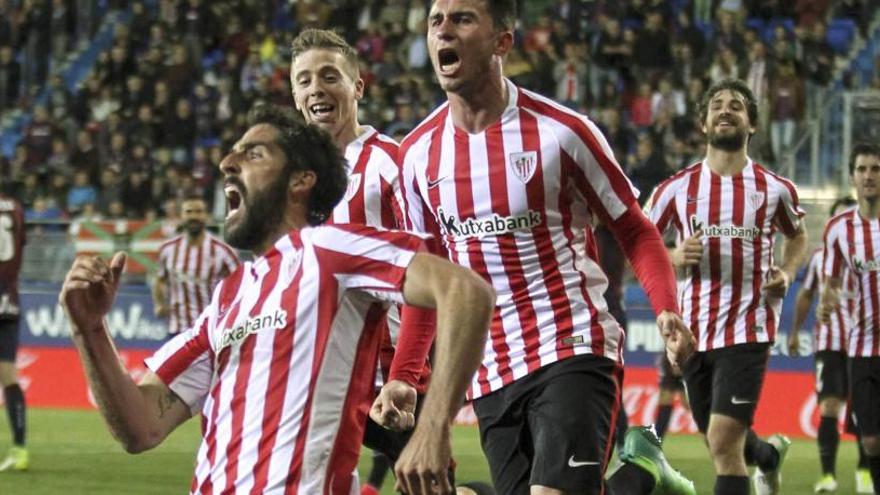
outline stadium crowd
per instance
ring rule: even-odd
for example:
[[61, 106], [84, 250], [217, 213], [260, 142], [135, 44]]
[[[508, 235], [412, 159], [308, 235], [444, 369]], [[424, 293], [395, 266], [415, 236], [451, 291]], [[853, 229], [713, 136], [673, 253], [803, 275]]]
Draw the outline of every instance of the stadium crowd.
[[[415, 0], [300, 2], [171, 0], [100, 3], [96, 0], [0, 0], [0, 111], [21, 108], [33, 114], [12, 157], [0, 157], [4, 188], [23, 203], [29, 220], [92, 218], [152, 218], [163, 215], [190, 191], [200, 191], [219, 216], [223, 201], [215, 201], [216, 165], [243, 127], [244, 111], [259, 100], [290, 106], [289, 43], [303, 27], [335, 27], [358, 49], [366, 89], [360, 119], [400, 140], [443, 97], [433, 81], [425, 40], [427, 1]], [[604, 130], [620, 163], [641, 190], [647, 191], [671, 173], [698, 158], [703, 140], [696, 116], [699, 97], [711, 83], [730, 76], [745, 79], [762, 104], [759, 129], [750, 154], [772, 166], [792, 146], [798, 125], [814, 112], [835, 78], [835, 59], [840, 56], [828, 41], [827, 27], [833, 19], [851, 19], [863, 34], [876, 4], [868, 1], [690, 1], [643, 0], [586, 2], [549, 0], [537, 16], [521, 16], [517, 41], [504, 70], [515, 83], [552, 97], [590, 116]], [[131, 8], [131, 22], [117, 26], [112, 48], [100, 55], [96, 66], [77, 91], [69, 91], [54, 68], [75, 40], [88, 40], [96, 31], [104, 8]], [[42, 85], [49, 91], [46, 105], [33, 106], [33, 96]]]

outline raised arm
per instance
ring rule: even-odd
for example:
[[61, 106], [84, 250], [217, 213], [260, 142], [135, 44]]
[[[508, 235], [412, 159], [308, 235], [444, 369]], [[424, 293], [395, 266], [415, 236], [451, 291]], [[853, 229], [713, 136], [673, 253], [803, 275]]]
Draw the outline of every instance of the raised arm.
[[415, 256], [407, 269], [403, 295], [409, 305], [437, 309], [437, 322], [434, 368], [431, 381], [419, 421], [412, 437], [395, 466], [399, 486], [408, 494], [429, 480], [437, 480], [444, 493], [451, 491], [446, 476], [451, 454], [450, 443], [450, 425], [462, 404], [468, 386], [481, 361], [495, 300], [494, 290], [474, 272], [430, 254], [420, 253]]
[[59, 299], [70, 323], [72, 339], [80, 355], [89, 385], [110, 431], [129, 453], [137, 453], [155, 447], [174, 429], [190, 417], [190, 409], [154, 374], [148, 371], [139, 385], [134, 382], [122, 364], [106, 325], [105, 317], [113, 305], [125, 262], [125, 254], [117, 253], [109, 264], [98, 257], [77, 256], [65, 279]]

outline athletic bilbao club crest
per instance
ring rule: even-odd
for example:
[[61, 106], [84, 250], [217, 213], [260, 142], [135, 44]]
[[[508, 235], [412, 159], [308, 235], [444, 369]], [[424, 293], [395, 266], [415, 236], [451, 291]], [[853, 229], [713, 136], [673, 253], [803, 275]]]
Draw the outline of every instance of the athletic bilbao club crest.
[[766, 196], [764, 192], [752, 192], [747, 195], [747, 199], [751, 207], [756, 210], [764, 204]]
[[525, 152], [520, 152], [509, 154], [509, 164], [513, 172], [519, 180], [525, 184], [532, 178], [536, 169], [538, 159], [536, 151], [529, 151]]
[[362, 174], [351, 174], [349, 178], [347, 189], [344, 197], [345, 201], [350, 201], [356, 194], [360, 188]]

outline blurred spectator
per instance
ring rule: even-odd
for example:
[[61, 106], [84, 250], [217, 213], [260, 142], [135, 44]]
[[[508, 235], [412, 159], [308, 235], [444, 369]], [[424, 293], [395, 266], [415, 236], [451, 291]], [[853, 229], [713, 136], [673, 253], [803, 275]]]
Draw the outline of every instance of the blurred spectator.
[[556, 100], [573, 109], [577, 109], [586, 101], [588, 69], [585, 60], [585, 54], [578, 43], [570, 41], [564, 44], [564, 59], [558, 61], [555, 66], [553, 75], [556, 82]]
[[625, 163], [625, 160], [633, 149], [636, 141], [635, 133], [630, 129], [623, 125], [619, 109], [612, 106], [605, 109], [601, 114], [601, 119], [600, 128], [602, 131], [613, 151], [614, 155], [620, 163]]
[[629, 108], [629, 121], [638, 129], [645, 129], [651, 125], [652, 121], [651, 105], [652, 95], [652, 91], [651, 84], [646, 81], [639, 84], [637, 93], [632, 99]]
[[174, 115], [163, 126], [165, 133], [164, 146], [171, 148], [175, 161], [181, 162], [185, 161], [196, 136], [195, 116], [193, 115], [190, 102], [184, 98], [177, 99]]
[[32, 206], [37, 197], [43, 196], [45, 193], [44, 189], [40, 184], [38, 175], [33, 172], [28, 172], [23, 175], [23, 180], [16, 189], [15, 197], [21, 202], [23, 208], [28, 208]]
[[58, 129], [49, 118], [48, 109], [41, 105], [34, 108], [33, 121], [28, 125], [23, 133], [23, 142], [27, 149], [27, 158], [29, 167], [34, 167], [37, 171], [45, 168], [46, 162], [52, 150], [52, 141], [55, 136], [59, 134]]
[[638, 139], [635, 154], [630, 157], [627, 172], [637, 188], [644, 193], [639, 196], [639, 202], [643, 205], [658, 184], [670, 176], [673, 171], [669, 167], [663, 154], [656, 150], [650, 135], [642, 134]]
[[710, 54], [713, 53], [717, 54], [723, 47], [733, 50], [736, 55], [737, 60], [745, 59], [746, 53], [745, 41], [740, 31], [741, 27], [733, 13], [720, 9], [717, 16], [718, 20], [718, 24], [710, 42]]
[[51, 144], [51, 151], [49, 156], [46, 161], [46, 171], [51, 175], [58, 175], [65, 176], [71, 174], [70, 155], [69, 148], [64, 137], [59, 135], [54, 137]]
[[690, 53], [693, 59], [702, 60], [704, 56], [706, 41], [704, 33], [694, 25], [690, 14], [687, 9], [682, 9], [677, 15], [678, 26], [677, 39], [684, 43], [690, 49]]
[[600, 95], [602, 87], [606, 81], [616, 82], [622, 73], [629, 65], [632, 52], [632, 46], [625, 38], [619, 22], [616, 18], [603, 16], [599, 18], [603, 29], [598, 36], [592, 58], [593, 62], [590, 72], [591, 93], [594, 97]]
[[103, 216], [109, 216], [109, 212], [110, 204], [120, 198], [122, 190], [120, 180], [120, 175], [115, 168], [107, 167], [101, 171], [99, 186], [98, 197], [96, 204], [97, 209]]
[[757, 103], [758, 111], [757, 129], [749, 143], [749, 147], [751, 156], [767, 156], [766, 150], [769, 146], [769, 121], [770, 107], [768, 103], [769, 77], [771, 70], [766, 54], [766, 46], [760, 40], [752, 42], [749, 51], [749, 66], [745, 81], [754, 94]]
[[[24, 213], [25, 219], [28, 223], [35, 222], [50, 222], [63, 220], [65, 216], [63, 211], [56, 206], [54, 206], [48, 198], [44, 196], [37, 196], [34, 200], [31, 206], [25, 209]], [[63, 227], [56, 225], [41, 225], [34, 229], [37, 232], [63, 229]]]
[[84, 129], [77, 132], [76, 145], [70, 156], [70, 163], [73, 168], [77, 170], [83, 170], [95, 181], [98, 177], [98, 172], [101, 165], [99, 152], [94, 142], [92, 133]]
[[73, 183], [68, 192], [67, 201], [66, 201], [68, 210], [72, 215], [76, 215], [82, 210], [84, 205], [88, 203], [96, 204], [98, 200], [98, 193], [96, 188], [92, 184], [87, 173], [81, 170], [77, 170], [74, 174], [73, 179]]
[[709, 71], [710, 82], [713, 84], [725, 79], [733, 78], [737, 79], [741, 78], [741, 70], [736, 53], [724, 44], [716, 53]]
[[50, 206], [59, 208], [66, 213], [67, 209], [67, 196], [69, 189], [68, 176], [60, 174], [50, 175], [49, 184], [46, 190], [46, 194], [50, 204]]
[[[129, 220], [133, 218], [131, 217], [128, 216], [124, 205], [122, 201], [118, 198], [111, 201], [104, 216], [106, 220]], [[140, 217], [133, 217], [138, 218]]]
[[663, 112], [669, 112], [670, 116], [683, 116], [686, 111], [684, 93], [674, 87], [669, 77], [664, 77], [659, 80], [658, 85], [651, 98], [651, 114], [655, 116]]
[[672, 63], [671, 45], [668, 31], [664, 28], [661, 14], [656, 11], [650, 11], [646, 17], [645, 26], [637, 32], [636, 40], [633, 50], [633, 60], [635, 64], [641, 71], [641, 78], [647, 77], [653, 80], [659, 71], [668, 69]]
[[807, 110], [810, 117], [818, 116], [818, 111], [824, 101], [826, 90], [831, 81], [834, 62], [834, 51], [826, 39], [826, 26], [822, 20], [815, 20], [810, 29], [804, 30], [800, 40], [801, 48], [801, 62], [806, 81]]
[[778, 167], [785, 158], [788, 151], [794, 143], [796, 124], [802, 117], [805, 104], [804, 84], [796, 74], [794, 65], [791, 61], [779, 63], [776, 68], [776, 75], [771, 79], [769, 96], [771, 112], [771, 142], [774, 160]]
[[0, 48], [0, 112], [14, 106], [18, 99], [21, 82], [21, 69], [20, 65], [14, 58], [14, 53], [12, 47], [8, 45], [2, 45]]
[[36, 92], [46, 79], [48, 72], [51, 49], [51, 40], [50, 11], [49, 0], [23, 0], [21, 10], [23, 21], [19, 27], [23, 48], [23, 77], [25, 90], [32, 94]]

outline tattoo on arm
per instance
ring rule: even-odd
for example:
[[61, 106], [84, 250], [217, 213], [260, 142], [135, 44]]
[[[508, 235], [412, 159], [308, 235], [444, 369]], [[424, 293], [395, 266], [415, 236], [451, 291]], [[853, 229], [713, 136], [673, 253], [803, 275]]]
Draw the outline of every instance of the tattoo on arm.
[[158, 398], [159, 416], [160, 418], [164, 417], [166, 412], [170, 411], [175, 402], [179, 401], [178, 400], [177, 395], [170, 391], [167, 394], [163, 395]]

